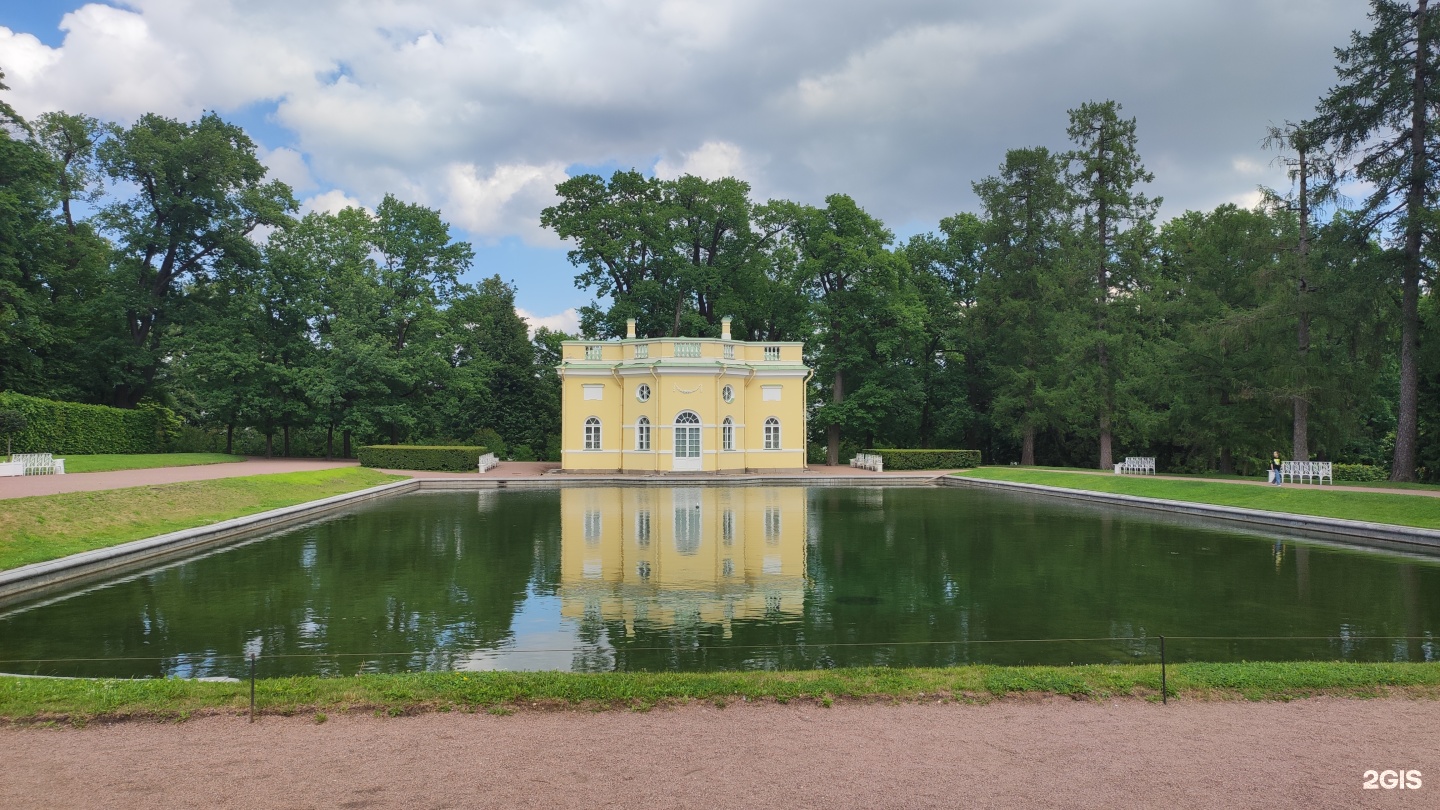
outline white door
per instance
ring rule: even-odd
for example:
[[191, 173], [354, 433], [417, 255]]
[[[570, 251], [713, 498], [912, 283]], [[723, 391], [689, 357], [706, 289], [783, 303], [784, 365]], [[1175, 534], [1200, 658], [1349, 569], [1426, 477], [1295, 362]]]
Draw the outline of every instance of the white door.
[[677, 416], [674, 428], [674, 460], [673, 469], [677, 471], [699, 471], [701, 467], [701, 429], [699, 416], [689, 411], [684, 411]]

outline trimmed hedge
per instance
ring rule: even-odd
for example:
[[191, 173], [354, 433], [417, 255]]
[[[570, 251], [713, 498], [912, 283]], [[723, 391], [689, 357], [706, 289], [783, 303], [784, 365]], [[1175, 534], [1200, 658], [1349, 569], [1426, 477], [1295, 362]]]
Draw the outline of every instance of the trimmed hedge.
[[925, 449], [868, 449], [861, 451], [867, 454], [875, 454], [882, 457], [885, 470], [926, 470], [981, 467], [981, 453], [977, 450]]
[[0, 410], [20, 411], [28, 425], [13, 437], [12, 453], [93, 454], [135, 454], [164, 452], [168, 438], [178, 430], [180, 420], [168, 408], [147, 404], [133, 410], [49, 400], [12, 393], [0, 393]]
[[1336, 463], [1332, 465], [1332, 470], [1335, 481], [1371, 482], [1388, 480], [1389, 476], [1384, 468], [1372, 465], [1362, 464], [1350, 464]]
[[466, 472], [477, 471], [479, 457], [487, 452], [487, 448], [482, 446], [424, 446], [402, 445], [373, 445], [359, 447], [357, 454], [361, 466], [391, 469]]

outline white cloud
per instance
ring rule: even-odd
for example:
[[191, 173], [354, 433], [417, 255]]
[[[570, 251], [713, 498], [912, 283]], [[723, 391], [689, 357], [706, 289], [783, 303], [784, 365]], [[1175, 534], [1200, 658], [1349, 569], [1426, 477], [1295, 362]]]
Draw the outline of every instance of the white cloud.
[[555, 185], [567, 178], [563, 164], [552, 163], [545, 165], [500, 165], [484, 176], [475, 164], [453, 164], [445, 170], [445, 213], [452, 221], [481, 236], [496, 239], [508, 235], [518, 235], [531, 245], [556, 245], [555, 236], [539, 226], [539, 210], [556, 202]]
[[580, 321], [578, 312], [575, 308], [571, 308], [557, 314], [545, 316], [536, 316], [523, 308], [517, 307], [516, 312], [519, 317], [526, 321], [529, 327], [529, 332], [532, 337], [537, 329], [543, 327], [573, 335], [579, 334], [580, 328]]
[[731, 176], [744, 180], [753, 178], [755, 172], [740, 147], [732, 143], [721, 141], [708, 141], [693, 151], [683, 154], [678, 164], [662, 158], [655, 167], [655, 175], [664, 179], [671, 179], [688, 174], [711, 180]]
[[286, 146], [273, 149], [261, 147], [258, 151], [258, 157], [268, 169], [267, 179], [277, 179], [288, 184], [296, 194], [303, 194], [316, 188], [317, 184], [306, 163], [303, 154]]
[[339, 189], [333, 189], [303, 200], [300, 205], [300, 210], [303, 215], [313, 212], [324, 212], [334, 214], [346, 208], [364, 208], [363, 204], [358, 200], [347, 195]]

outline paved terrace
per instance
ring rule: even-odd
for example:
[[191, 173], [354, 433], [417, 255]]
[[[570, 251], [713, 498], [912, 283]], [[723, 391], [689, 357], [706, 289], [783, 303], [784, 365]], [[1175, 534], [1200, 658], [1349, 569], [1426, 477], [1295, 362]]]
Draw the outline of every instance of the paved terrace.
[[[952, 471], [894, 471], [879, 473], [843, 466], [832, 467], [816, 466], [804, 471], [769, 473], [763, 475], [690, 473], [587, 475], [560, 472], [555, 462], [503, 462], [484, 474], [394, 470], [384, 471], [417, 479], [575, 483], [627, 482], [732, 482], [791, 480], [800, 483], [816, 481], [846, 480], [893, 483], [930, 481]], [[234, 463], [71, 474], [56, 476], [32, 476], [0, 478], [0, 499], [113, 489], [267, 474], [331, 469], [358, 465], [354, 460], [266, 459], [257, 457]]]
[[[653, 483], [785, 481], [794, 479], [795, 483], [853, 481], [857, 483], [924, 483], [948, 474], [954, 470], [873, 472], [847, 466], [816, 465], [802, 471], [757, 474], [665, 473], [599, 475], [563, 473], [554, 462], [503, 462], [484, 474], [394, 470], [384, 472], [420, 479], [436, 479], [565, 483], [642, 482]], [[253, 457], [241, 462], [206, 465], [43, 476], [0, 478], [0, 499], [122, 488], [277, 473], [331, 469], [358, 465], [355, 460], [287, 459]], [[1287, 483], [1285, 487], [1440, 497], [1440, 489], [1412, 489]], [[1235, 485], [1269, 486], [1261, 479], [1215, 479], [1160, 475], [1149, 478], [1211, 482]], [[1110, 476], [1110, 471], [1072, 469], [1064, 472]]]

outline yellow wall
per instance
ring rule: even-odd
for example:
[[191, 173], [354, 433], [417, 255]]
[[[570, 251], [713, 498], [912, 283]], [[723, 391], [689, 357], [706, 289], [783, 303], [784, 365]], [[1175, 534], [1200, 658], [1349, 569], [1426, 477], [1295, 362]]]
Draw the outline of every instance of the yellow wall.
[[639, 622], [720, 624], [728, 637], [732, 620], [799, 616], [803, 608], [806, 565], [807, 510], [806, 491], [800, 487], [738, 488], [696, 487], [672, 488], [596, 487], [562, 489], [561, 603], [563, 616], [580, 620], [588, 613], [607, 621], [623, 621], [628, 635]]
[[[767, 344], [707, 339], [655, 339], [647, 340], [565, 342], [562, 354], [562, 467], [566, 470], [652, 472], [668, 472], [686, 469], [675, 454], [675, 421], [682, 411], [694, 412], [701, 421], [701, 454], [696, 469], [708, 472], [801, 469], [805, 467], [805, 394], [809, 369], [803, 365], [803, 345], [796, 343]], [[585, 421], [592, 417], [600, 420], [601, 438], [600, 449], [585, 448]], [[764, 424], [772, 416], [780, 423], [780, 449], [766, 449]], [[641, 416], [650, 421], [650, 450], [639, 451], [635, 433]], [[728, 415], [734, 422], [734, 450], [722, 451], [722, 422]], [[600, 399], [585, 399], [586, 386], [598, 386]], [[642, 403], [636, 393], [642, 385], [650, 387], [650, 398]], [[725, 402], [721, 393], [727, 384], [734, 390], [733, 402]], [[767, 387], [779, 391], [779, 401], [765, 400]], [[678, 356], [686, 346], [698, 348], [698, 356]], [[767, 359], [766, 346], [778, 348], [778, 356]], [[587, 348], [599, 348], [599, 358], [587, 353]], [[733, 352], [733, 359], [724, 357], [727, 347]], [[636, 357], [643, 346], [646, 357]]]

